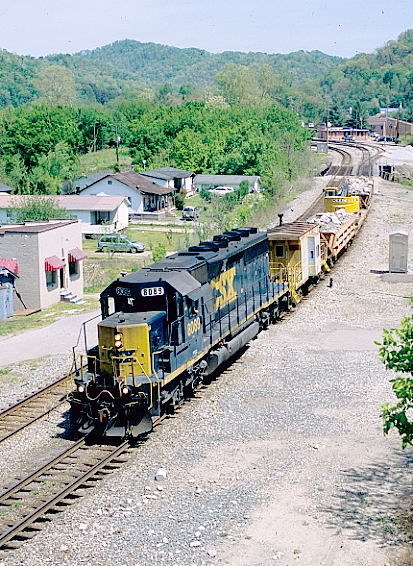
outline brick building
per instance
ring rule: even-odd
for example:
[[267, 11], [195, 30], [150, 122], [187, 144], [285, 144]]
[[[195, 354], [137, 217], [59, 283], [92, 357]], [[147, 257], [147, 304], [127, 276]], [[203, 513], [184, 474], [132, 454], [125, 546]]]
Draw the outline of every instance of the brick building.
[[19, 277], [15, 283], [15, 287], [21, 298], [22, 304], [15, 304], [15, 308], [43, 309], [59, 302], [65, 296], [69, 296], [75, 303], [83, 294], [83, 269], [82, 260], [87, 256], [82, 250], [82, 242], [81, 223], [75, 219], [64, 221], [34, 222], [20, 224], [10, 224], [0, 226], [0, 258], [13, 260], [18, 268]]
[[376, 132], [381, 137], [391, 137], [395, 139], [399, 138], [401, 136], [413, 136], [413, 124], [409, 122], [386, 116], [372, 116], [368, 118], [368, 123], [372, 130]]

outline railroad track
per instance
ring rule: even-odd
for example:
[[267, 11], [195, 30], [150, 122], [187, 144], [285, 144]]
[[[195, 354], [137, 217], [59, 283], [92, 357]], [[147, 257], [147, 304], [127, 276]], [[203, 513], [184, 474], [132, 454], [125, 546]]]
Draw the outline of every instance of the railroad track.
[[42, 523], [50, 521], [50, 516], [62, 510], [81, 495], [80, 491], [93, 487], [96, 481], [117, 469], [126, 461], [125, 454], [132, 449], [128, 440], [116, 447], [104, 445], [88, 445], [86, 437], [78, 441], [34, 471], [5, 490], [0, 495], [0, 550], [14, 549], [33, 536], [42, 529]]
[[0, 412], [0, 443], [9, 438], [18, 432], [45, 416], [65, 402], [69, 376], [64, 376], [47, 386], [37, 391], [25, 398], [8, 407]]
[[[329, 169], [328, 174], [333, 176], [331, 180], [328, 182], [328, 186], [334, 187], [339, 186], [342, 181], [343, 177], [347, 176], [351, 173], [353, 168], [352, 163], [352, 156], [348, 151], [334, 146], [334, 151], [338, 152], [342, 157], [342, 163], [339, 165], [334, 165]], [[306, 209], [307, 210], [296, 219], [299, 221], [305, 221], [309, 218], [324, 210], [324, 191], [322, 191], [315, 201]]]
[[[99, 445], [89, 442], [89, 435], [79, 440], [57, 455], [52, 456], [48, 461], [26, 476], [0, 492], [0, 551], [13, 550], [37, 534], [54, 515], [64, 510], [73, 502], [84, 495], [86, 490], [94, 487], [97, 481], [119, 469], [127, 460], [132, 450], [143, 443], [144, 438], [131, 445], [129, 439], [116, 446], [103, 444]], [[154, 421], [154, 429], [169, 415], [165, 414]]]

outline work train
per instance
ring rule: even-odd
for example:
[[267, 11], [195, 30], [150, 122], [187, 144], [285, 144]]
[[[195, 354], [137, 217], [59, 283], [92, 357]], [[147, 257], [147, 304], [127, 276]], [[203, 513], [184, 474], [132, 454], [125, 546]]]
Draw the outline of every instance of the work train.
[[98, 325], [98, 345], [87, 351], [86, 358], [73, 373], [75, 389], [68, 395], [71, 422], [83, 433], [93, 432], [100, 436], [135, 438], [150, 431], [155, 419], [165, 413], [171, 413], [184, 397], [190, 396], [202, 382], [207, 382], [214, 372], [285, 311], [298, 302], [351, 242], [361, 225], [367, 209], [367, 205], [333, 235], [322, 232], [321, 224], [304, 222], [281, 224], [265, 233], [253, 228], [240, 228], [225, 232], [208, 241], [167, 257], [137, 272], [124, 275], [109, 285], [100, 295], [102, 320]]

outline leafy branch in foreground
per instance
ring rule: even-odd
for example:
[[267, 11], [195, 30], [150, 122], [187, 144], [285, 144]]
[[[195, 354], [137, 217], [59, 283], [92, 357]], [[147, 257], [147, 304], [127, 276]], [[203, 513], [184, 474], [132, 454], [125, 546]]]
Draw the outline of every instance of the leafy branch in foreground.
[[[392, 385], [392, 389], [398, 401], [393, 407], [388, 404], [382, 405], [382, 414], [384, 433], [387, 435], [391, 428], [396, 428], [401, 436], [403, 449], [408, 445], [413, 445], [413, 313], [403, 318], [401, 322], [400, 328], [384, 330], [382, 343], [377, 343], [380, 347], [379, 354], [381, 360], [387, 369], [406, 374], [390, 380]], [[410, 303], [413, 311], [413, 297]]]

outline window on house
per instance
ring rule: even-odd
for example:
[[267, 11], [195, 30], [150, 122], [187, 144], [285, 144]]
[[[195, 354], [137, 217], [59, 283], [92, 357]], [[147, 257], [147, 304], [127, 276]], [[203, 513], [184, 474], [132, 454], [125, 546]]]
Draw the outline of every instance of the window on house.
[[78, 275], [79, 273], [79, 262], [73, 261], [69, 261], [69, 275], [71, 276]]
[[279, 258], [284, 258], [284, 245], [276, 245], [275, 247], [276, 257]]
[[46, 284], [48, 288], [54, 287], [56, 286], [57, 278], [56, 271], [46, 271]]
[[110, 212], [108, 211], [93, 211], [91, 215], [91, 224], [98, 225], [110, 222]]
[[109, 180], [107, 181], [109, 186], [110, 185], [112, 184], [112, 180]]

